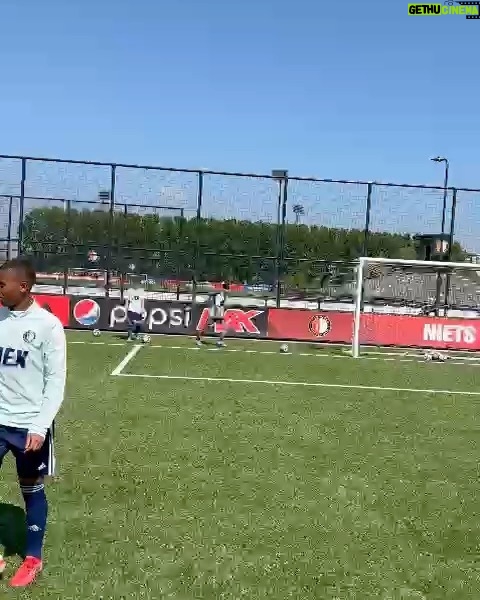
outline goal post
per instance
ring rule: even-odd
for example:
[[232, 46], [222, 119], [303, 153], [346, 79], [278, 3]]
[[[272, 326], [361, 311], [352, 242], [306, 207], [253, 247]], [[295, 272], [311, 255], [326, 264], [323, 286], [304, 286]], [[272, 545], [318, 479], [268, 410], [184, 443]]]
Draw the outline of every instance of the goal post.
[[480, 265], [466, 262], [429, 261], [396, 259], [377, 257], [361, 257], [357, 263], [352, 340], [352, 354], [354, 358], [360, 357], [362, 346], [375, 345], [408, 346], [411, 338], [411, 345], [417, 347], [422, 346], [422, 341], [409, 334], [419, 326], [419, 317], [437, 318], [439, 321], [428, 321], [427, 326], [435, 327], [435, 323], [445, 324], [446, 319], [452, 319], [461, 326], [459, 319], [478, 319], [480, 315]]

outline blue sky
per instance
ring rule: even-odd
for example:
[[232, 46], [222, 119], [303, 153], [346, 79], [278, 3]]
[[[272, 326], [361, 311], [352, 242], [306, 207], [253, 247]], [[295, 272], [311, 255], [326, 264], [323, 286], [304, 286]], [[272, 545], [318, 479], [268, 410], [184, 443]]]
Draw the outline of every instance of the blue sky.
[[[329, 178], [442, 184], [442, 166], [428, 162], [430, 157], [441, 153], [451, 160], [451, 185], [480, 188], [480, 114], [476, 108], [480, 89], [478, 58], [480, 46], [480, 21], [468, 21], [463, 17], [409, 18], [404, 0], [331, 1], [305, 0], [245, 0], [241, 2], [177, 0], [95, 0], [3, 0], [1, 8], [0, 67], [3, 88], [0, 97], [1, 153], [269, 173], [272, 168], [288, 168], [291, 174]], [[379, 191], [377, 227], [401, 229], [438, 228], [439, 219], [431, 217], [428, 209], [438, 208], [441, 194], [394, 193], [385, 201]], [[328, 223], [353, 224], [362, 211], [364, 190], [329, 188], [316, 203], [315, 190], [292, 190], [319, 220], [324, 214]], [[251, 194], [249, 185], [215, 182], [211, 195], [225, 211], [270, 212], [240, 201]], [[459, 203], [459, 234], [472, 245], [480, 228], [480, 197], [465, 194]], [[191, 203], [190, 181], [143, 181], [139, 184], [146, 199], [156, 184], [162, 187], [166, 202]], [[78, 175], [79, 183], [65, 183], [69, 175], [33, 173], [32, 191], [57, 195], [67, 186], [80, 188], [85, 174]], [[266, 182], [257, 195], [273, 207], [275, 194]], [[137, 178], [126, 176], [124, 198], [134, 197]], [[5, 187], [9, 164], [0, 167]], [[236, 192], [239, 198], [237, 209], [229, 205]]]

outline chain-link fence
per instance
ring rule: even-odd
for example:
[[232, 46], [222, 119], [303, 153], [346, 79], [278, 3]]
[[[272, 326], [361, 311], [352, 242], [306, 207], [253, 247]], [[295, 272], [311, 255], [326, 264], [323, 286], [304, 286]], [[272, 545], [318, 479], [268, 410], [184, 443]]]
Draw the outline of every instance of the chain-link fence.
[[281, 171], [266, 175], [232, 173], [20, 157], [0, 156], [0, 258], [6, 259], [23, 252], [32, 255], [44, 281], [57, 291], [59, 286], [66, 292], [83, 280], [86, 286], [114, 292], [129, 278], [137, 277], [151, 287], [186, 293], [209, 286], [212, 282], [228, 279], [244, 287], [246, 294], [260, 294], [269, 302], [279, 303], [282, 296], [323, 299], [351, 294], [353, 275], [352, 261], [361, 255], [416, 258], [415, 234], [447, 234], [469, 253], [479, 252], [477, 208], [480, 190], [454, 190], [450, 188], [343, 181], [291, 177]]

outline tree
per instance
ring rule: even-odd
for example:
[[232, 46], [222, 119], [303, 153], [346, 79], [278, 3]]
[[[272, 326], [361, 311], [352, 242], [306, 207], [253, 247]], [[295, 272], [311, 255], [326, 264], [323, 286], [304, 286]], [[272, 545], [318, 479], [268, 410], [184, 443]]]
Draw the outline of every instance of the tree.
[[[100, 257], [98, 267], [128, 272], [128, 264], [135, 263], [137, 272], [165, 278], [208, 280], [230, 279], [245, 282], [275, 282], [277, 273], [277, 226], [269, 223], [233, 220], [165, 218], [154, 215], [141, 216], [132, 214], [72, 210], [65, 213], [61, 208], [33, 209], [26, 215], [23, 228], [23, 251], [35, 255], [38, 268], [61, 271], [65, 268], [88, 268], [87, 252], [94, 249]], [[281, 266], [282, 278], [296, 282], [296, 286], [307, 287], [311, 283], [325, 277], [326, 267], [337, 261], [349, 263], [363, 254], [364, 230], [337, 229], [296, 223], [285, 225], [284, 262]], [[395, 258], [414, 258], [416, 250], [412, 236], [370, 231], [367, 240], [367, 252], [369, 256], [381, 256]], [[461, 261], [465, 255], [460, 245], [455, 243], [452, 249], [452, 260]]]

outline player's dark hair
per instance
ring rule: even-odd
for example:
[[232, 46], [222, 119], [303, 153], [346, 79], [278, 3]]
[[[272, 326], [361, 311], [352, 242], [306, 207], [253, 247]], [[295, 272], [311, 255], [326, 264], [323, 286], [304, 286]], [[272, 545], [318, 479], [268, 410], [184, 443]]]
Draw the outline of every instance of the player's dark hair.
[[23, 276], [31, 289], [36, 283], [36, 272], [30, 260], [26, 257], [18, 257], [5, 261], [0, 267], [1, 270], [13, 270], [17, 272], [23, 279]]

